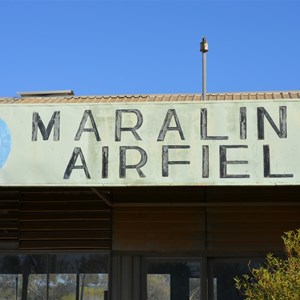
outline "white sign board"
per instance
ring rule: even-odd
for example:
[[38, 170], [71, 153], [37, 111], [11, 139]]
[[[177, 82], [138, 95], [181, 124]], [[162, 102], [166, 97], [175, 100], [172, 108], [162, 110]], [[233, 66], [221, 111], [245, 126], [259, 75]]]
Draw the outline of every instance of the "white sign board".
[[95, 186], [192, 185], [300, 185], [300, 101], [281, 101], [265, 100], [267, 101], [244, 101], [164, 103], [118, 103], [96, 104], [41, 104], [37, 105], [5, 104], [0, 105], [0, 186]]

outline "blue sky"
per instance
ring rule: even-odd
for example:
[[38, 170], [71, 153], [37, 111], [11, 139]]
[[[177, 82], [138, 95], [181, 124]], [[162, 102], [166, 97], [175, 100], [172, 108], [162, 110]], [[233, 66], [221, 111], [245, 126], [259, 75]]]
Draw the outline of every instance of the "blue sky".
[[58, 90], [73, 89], [77, 95], [189, 93], [201, 93], [201, 54], [198, 47], [203, 35], [209, 41], [209, 51], [207, 55], [207, 92], [259, 91], [274, 90], [300, 90], [300, 80], [298, 72], [300, 68], [300, 1], [276, 0], [202, 1], [144, 0], [132, 1], [46, 0], [32, 1], [0, 0], [0, 96], [14, 97], [18, 91]]

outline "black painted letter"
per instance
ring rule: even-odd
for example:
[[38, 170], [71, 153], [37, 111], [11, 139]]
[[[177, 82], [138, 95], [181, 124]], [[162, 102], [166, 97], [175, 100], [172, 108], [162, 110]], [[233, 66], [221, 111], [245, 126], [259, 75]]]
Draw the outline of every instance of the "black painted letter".
[[220, 148], [220, 178], [247, 178], [251, 177], [247, 174], [234, 174], [236, 175], [231, 174], [227, 174], [227, 165], [230, 164], [248, 164], [248, 161], [235, 160], [229, 161], [227, 159], [227, 149], [246, 148], [248, 148], [248, 146], [244, 145], [221, 145]]
[[[70, 160], [65, 171], [64, 175], [64, 179], [69, 179], [71, 174], [74, 169], [83, 169], [85, 173], [87, 179], [89, 179], [91, 178], [86, 164], [84, 156], [80, 147], [75, 147]], [[75, 166], [78, 156], [80, 156], [81, 162], [83, 164]]]
[[37, 141], [37, 136], [38, 128], [39, 128], [42, 135], [43, 140], [48, 140], [52, 129], [54, 125], [54, 129], [53, 140], [55, 141], [59, 141], [60, 137], [60, 111], [55, 111], [52, 116], [48, 124], [47, 128], [45, 128], [45, 126], [39, 114], [36, 112], [33, 113], [32, 122], [32, 141]]
[[[141, 169], [147, 162], [147, 154], [144, 149], [141, 148], [137, 146], [121, 146], [120, 149], [120, 161], [119, 174], [120, 178], [126, 178], [126, 169], [136, 169], [136, 170], [141, 178], [147, 177], [145, 175], [141, 170]], [[139, 162], [137, 164], [131, 165], [127, 165], [126, 162], [126, 151], [129, 150], [136, 150], [139, 152], [140, 156], [141, 157]]]
[[206, 108], [202, 108], [200, 114], [201, 114], [200, 121], [200, 135], [202, 140], [228, 140], [228, 136], [208, 136], [207, 133], [207, 110]]
[[264, 177], [269, 178], [289, 178], [293, 177], [293, 174], [271, 174], [270, 167], [270, 150], [269, 145], [263, 145], [263, 151], [264, 169]]
[[202, 178], [209, 178], [209, 146], [207, 145], [203, 145], [202, 148]]
[[[91, 110], [85, 110], [80, 124], [77, 132], [75, 138], [76, 141], [79, 141], [83, 132], [94, 132], [96, 140], [100, 142], [100, 138], [95, 121], [92, 113]], [[86, 124], [88, 118], [89, 118], [92, 126], [92, 128], [85, 128], [85, 124]]]
[[[143, 117], [140, 111], [136, 109], [123, 109], [121, 110], [116, 110], [115, 132], [115, 141], [121, 141], [121, 132], [124, 131], [131, 131], [136, 140], [142, 140], [136, 131], [138, 129], [142, 126], [143, 122]], [[137, 119], [136, 125], [132, 127], [122, 127], [122, 114], [124, 113], [132, 113], [136, 115]]]
[[259, 140], [263, 140], [265, 135], [264, 132], [264, 116], [267, 119], [279, 138], [287, 138], [287, 107], [285, 106], [280, 106], [279, 109], [279, 130], [278, 128], [264, 107], [258, 107], [257, 110], [257, 122], [258, 138]]
[[169, 175], [169, 165], [180, 164], [190, 164], [190, 162], [188, 161], [169, 161], [169, 149], [188, 149], [191, 147], [187, 145], [165, 145], [167, 146], [162, 146], [162, 176], [164, 177], [168, 177]]
[[[167, 131], [178, 131], [178, 132], [180, 136], [181, 140], [185, 140], [184, 136], [179, 120], [175, 109], [169, 109], [164, 120], [164, 122], [160, 131], [157, 141], [164, 141]], [[173, 117], [176, 125], [175, 127], [170, 127], [170, 123]]]
[[240, 110], [240, 139], [243, 140], [247, 139], [247, 111], [246, 107], [241, 107]]
[[106, 147], [102, 147], [102, 178], [108, 178], [108, 165], [109, 151], [109, 147], [105, 146]]

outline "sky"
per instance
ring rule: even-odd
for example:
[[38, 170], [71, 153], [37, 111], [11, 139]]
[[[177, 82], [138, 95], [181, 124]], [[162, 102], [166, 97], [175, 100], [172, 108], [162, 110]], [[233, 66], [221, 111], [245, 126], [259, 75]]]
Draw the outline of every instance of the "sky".
[[300, 0], [235, 0], [194, 0], [142, 0], [134, 1], [122, 0], [118, 1], [110, 0], [42, 0], [34, 1], [0, 0], [0, 97], [15, 97], [17, 92], [51, 90], [74, 90], [76, 95], [189, 94], [202, 93], [202, 61], [199, 45], [204, 35], [209, 43], [209, 51], [207, 55], [207, 93], [232, 92], [273, 91], [300, 90], [300, 77], [298, 73], [300, 69]]

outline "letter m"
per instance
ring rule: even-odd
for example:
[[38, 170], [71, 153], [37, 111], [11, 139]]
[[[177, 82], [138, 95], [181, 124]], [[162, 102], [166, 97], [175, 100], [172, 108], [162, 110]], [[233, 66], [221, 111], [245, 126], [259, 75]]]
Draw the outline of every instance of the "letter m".
[[37, 141], [38, 129], [39, 129], [42, 136], [43, 140], [48, 140], [53, 127], [54, 127], [53, 139], [54, 141], [58, 141], [60, 137], [60, 111], [55, 111], [52, 116], [46, 128], [39, 114], [36, 112], [33, 113], [32, 122], [32, 141]]

